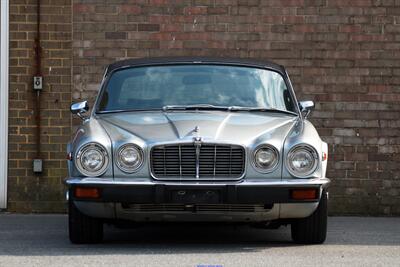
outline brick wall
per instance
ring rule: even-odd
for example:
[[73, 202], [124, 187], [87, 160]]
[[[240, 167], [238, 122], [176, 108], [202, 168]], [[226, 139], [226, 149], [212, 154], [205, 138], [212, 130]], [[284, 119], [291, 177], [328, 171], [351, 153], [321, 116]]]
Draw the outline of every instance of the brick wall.
[[32, 77], [35, 73], [34, 42], [36, 35], [36, 0], [10, 0], [10, 57], [9, 146], [8, 208], [10, 211], [29, 212], [43, 212], [64, 211], [64, 205], [62, 201], [64, 197], [62, 180], [66, 176], [65, 151], [65, 145], [70, 138], [71, 130], [71, 119], [69, 111], [69, 105], [71, 101], [71, 63], [72, 59], [71, 42], [71, 0], [42, 0], [41, 33], [43, 53], [42, 70], [44, 78], [44, 86], [41, 101], [42, 124], [41, 137], [41, 157], [44, 161], [44, 172], [40, 175], [35, 175], [32, 170], [32, 161], [36, 156], [35, 92], [33, 92], [33, 86]]
[[[400, 215], [400, 63], [400, 0], [247, 0], [142, 0], [132, 1], [110, 0], [74, 0], [72, 4], [72, 100], [77, 101], [83, 99], [93, 100], [105, 65], [119, 59], [136, 57], [197, 55], [243, 57], [272, 60], [287, 67], [300, 99], [311, 99], [316, 101], [317, 107], [311, 118], [325, 141], [330, 144], [330, 156], [328, 176], [334, 180], [331, 190], [331, 214], [341, 214]], [[25, 116], [31, 116], [30, 104], [11, 99], [22, 106], [12, 113], [11, 124], [10, 197], [11, 204], [18, 199], [61, 200], [60, 174], [35, 178], [29, 169], [30, 161], [16, 159], [30, 157], [23, 144], [29, 141], [30, 133], [20, 137], [19, 130], [31, 122]], [[14, 39], [23, 38], [23, 47], [16, 49], [12, 44], [12, 60], [22, 60], [22, 67], [11, 66], [12, 97], [23, 97], [15, 93], [18, 86], [22, 86], [24, 100], [32, 96], [29, 86], [25, 80], [29, 78], [31, 59], [31, 39], [13, 28], [16, 35]], [[64, 128], [61, 133], [57, 132], [57, 151], [63, 151], [64, 137], [69, 134], [69, 115], [61, 111], [58, 115]], [[61, 38], [64, 58], [61, 69], [69, 66], [69, 35], [59, 33], [56, 38]], [[57, 76], [62, 80], [48, 83], [48, 95], [59, 88], [60, 83], [65, 82], [62, 88], [69, 88], [68, 74]], [[22, 193], [31, 188], [39, 188], [39, 183], [45, 183], [50, 190], [41, 190], [34, 195]], [[64, 167], [60, 161], [48, 153], [49, 161]], [[54, 0], [54, 5], [68, 6], [68, 1]], [[54, 25], [69, 24], [54, 17]], [[65, 109], [66, 102], [59, 100], [57, 108]], [[25, 10], [18, 9], [15, 14], [25, 14]], [[11, 26], [16, 27], [21, 24], [16, 21]], [[49, 95], [49, 103], [56, 101]], [[49, 60], [47, 67], [53, 63]]]

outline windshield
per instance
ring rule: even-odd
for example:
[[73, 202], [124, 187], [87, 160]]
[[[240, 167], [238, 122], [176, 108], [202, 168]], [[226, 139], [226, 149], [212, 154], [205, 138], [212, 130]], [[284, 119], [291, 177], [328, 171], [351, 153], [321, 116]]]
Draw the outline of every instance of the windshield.
[[250, 67], [245, 67], [221, 65], [170, 65], [127, 68], [114, 72], [110, 78], [99, 100], [98, 111], [115, 111], [161, 109], [166, 106], [205, 105], [232, 107], [262, 108], [296, 112], [289, 91], [283, 78], [279, 73], [269, 70]]

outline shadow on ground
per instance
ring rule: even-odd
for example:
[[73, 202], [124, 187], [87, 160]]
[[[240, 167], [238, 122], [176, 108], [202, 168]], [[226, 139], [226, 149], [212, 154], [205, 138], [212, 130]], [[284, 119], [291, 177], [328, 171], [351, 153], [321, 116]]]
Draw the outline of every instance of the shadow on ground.
[[[0, 255], [20, 256], [29, 255], [72, 255], [121, 254], [138, 255], [165, 254], [216, 253], [255, 252], [272, 248], [287, 247], [293, 248], [301, 246], [292, 243], [290, 236], [290, 227], [282, 227], [277, 230], [254, 229], [246, 226], [216, 225], [193, 225], [187, 224], [146, 226], [133, 229], [117, 229], [113, 227], [105, 227], [105, 243], [94, 245], [71, 245], [68, 239], [67, 226], [67, 215], [29, 215], [1, 214], [0, 219]], [[372, 218], [350, 217], [334, 217], [329, 219], [329, 225], [328, 238], [325, 244], [318, 246], [346, 245], [385, 246], [400, 245], [400, 218]]]

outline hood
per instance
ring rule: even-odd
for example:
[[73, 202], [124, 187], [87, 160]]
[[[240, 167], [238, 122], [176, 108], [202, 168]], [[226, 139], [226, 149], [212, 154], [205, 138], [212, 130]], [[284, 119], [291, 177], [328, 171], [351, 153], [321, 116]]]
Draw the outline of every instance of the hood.
[[255, 142], [260, 138], [265, 139], [277, 139], [284, 140], [292, 127], [297, 120], [297, 117], [285, 114], [277, 113], [260, 113], [212, 111], [184, 111], [162, 112], [140, 112], [118, 113], [106, 114], [98, 115], [96, 119], [104, 128], [114, 142], [118, 140], [122, 141], [127, 138], [138, 138], [147, 143], [170, 142], [182, 140], [191, 140], [196, 136], [200, 137], [204, 140], [228, 142], [244, 144]]

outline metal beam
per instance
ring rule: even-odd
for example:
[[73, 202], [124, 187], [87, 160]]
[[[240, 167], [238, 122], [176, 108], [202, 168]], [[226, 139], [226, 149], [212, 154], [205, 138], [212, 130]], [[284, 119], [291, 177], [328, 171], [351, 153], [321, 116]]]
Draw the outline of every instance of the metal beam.
[[0, 209], [5, 209], [7, 206], [7, 189], [8, 167], [8, 112], [9, 90], [9, 19], [9, 0], [1, 0], [0, 13], [1, 11], [1, 19], [0, 23], [1, 27], [0, 44]]

